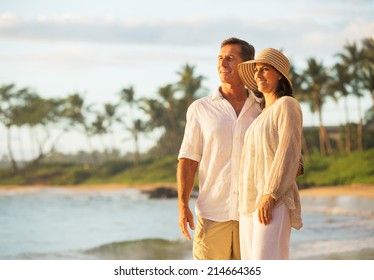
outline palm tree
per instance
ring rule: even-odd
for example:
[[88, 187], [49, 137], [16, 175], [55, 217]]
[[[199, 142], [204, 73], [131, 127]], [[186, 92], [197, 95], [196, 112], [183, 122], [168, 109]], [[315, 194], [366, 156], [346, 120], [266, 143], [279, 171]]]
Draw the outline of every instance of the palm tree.
[[194, 71], [195, 67], [187, 64], [182, 67], [182, 71], [178, 72], [179, 79], [176, 85], [170, 84], [160, 88], [157, 93], [160, 98], [156, 99], [142, 99], [142, 108], [149, 117], [149, 129], [163, 128], [163, 132], [153, 152], [159, 154], [168, 155], [177, 153], [183, 137], [185, 125], [185, 118], [188, 106], [201, 95], [203, 94], [202, 82], [205, 78], [201, 76], [196, 76]]
[[[54, 150], [57, 143], [62, 136], [63, 132], [61, 132], [56, 135], [52, 135], [51, 130], [51, 124], [57, 124], [60, 120], [60, 110], [64, 102], [60, 99], [45, 99], [41, 97], [36, 93], [27, 88], [23, 88], [19, 90], [15, 90], [15, 85], [11, 84], [0, 88], [0, 121], [4, 124], [7, 129], [7, 138], [8, 152], [14, 172], [22, 171], [22, 175], [26, 175], [29, 168], [33, 167], [37, 164]], [[31, 140], [37, 149], [35, 156], [28, 161], [24, 168], [20, 169], [13, 155], [11, 130], [14, 126], [19, 128], [26, 127], [29, 129], [31, 137], [25, 140]], [[24, 138], [20, 139], [20, 144], [19, 148], [22, 153], [22, 146]]]
[[89, 119], [89, 115], [91, 112], [92, 104], [85, 104], [84, 98], [78, 93], [74, 93], [65, 98], [65, 107], [61, 112], [62, 117], [68, 120], [71, 126], [75, 127], [73, 126], [79, 125], [83, 129], [83, 133], [85, 134], [88, 146], [92, 159], [92, 163], [96, 166], [98, 165], [98, 161], [96, 153], [93, 149], [92, 142], [91, 144], [91, 139], [93, 132], [92, 126], [90, 124]]
[[180, 76], [176, 89], [182, 91], [183, 95], [183, 101], [185, 105], [186, 108], [197, 98], [202, 88], [202, 83], [205, 78], [201, 75], [195, 76], [195, 66], [192, 66], [188, 64], [185, 64], [182, 68], [182, 70], [176, 73]]
[[351, 151], [351, 142], [350, 123], [349, 118], [348, 99], [349, 93], [350, 95], [349, 89], [349, 85], [348, 83], [350, 79], [348, 69], [345, 64], [336, 63], [332, 69], [334, 72], [333, 79], [330, 85], [333, 92], [338, 92], [344, 98], [345, 116], [345, 150], [348, 155]]
[[12, 138], [11, 133], [11, 128], [15, 125], [14, 118], [14, 111], [13, 109], [15, 105], [14, 104], [17, 100], [18, 94], [15, 90], [15, 84], [8, 84], [10, 85], [5, 85], [0, 88], [0, 120], [4, 125], [7, 131], [7, 145], [8, 155], [12, 165], [13, 172], [18, 173], [18, 166], [14, 156], [11, 143], [12, 143], [11, 138]]
[[310, 108], [312, 112], [317, 112], [319, 121], [319, 131], [320, 151], [322, 155], [332, 155], [332, 149], [328, 135], [325, 128], [323, 124], [322, 109], [324, 104], [327, 97], [332, 95], [331, 94], [328, 89], [328, 82], [331, 80], [325, 68], [322, 63], [318, 63], [314, 58], [310, 58], [307, 62], [308, 66], [303, 72], [301, 76], [302, 78], [301, 88], [302, 94], [307, 95], [309, 102]]
[[166, 130], [169, 131], [171, 135], [173, 135], [173, 141], [177, 140], [179, 132], [180, 132], [180, 127], [178, 123], [178, 114], [179, 100], [175, 98], [175, 94], [177, 90], [173, 85], [169, 84], [165, 86], [158, 89], [158, 95], [162, 98], [164, 110], [164, 118], [163, 116], [164, 121], [166, 121], [167, 126]]
[[371, 96], [373, 103], [372, 109], [374, 113], [374, 38], [367, 38], [363, 40], [363, 71], [363, 87], [368, 90]]
[[374, 113], [374, 64], [373, 64], [369, 66], [366, 66], [363, 70], [363, 87], [367, 90], [368, 90], [372, 98], [373, 102], [372, 109]]
[[104, 142], [102, 138], [103, 135], [107, 134], [107, 129], [105, 125], [105, 117], [102, 113], [98, 112], [96, 112], [96, 116], [94, 121], [93, 121], [91, 125], [92, 133], [94, 135], [98, 135], [101, 141], [101, 143], [103, 147], [104, 153], [106, 150], [106, 148]]
[[[303, 93], [303, 91], [301, 87], [302, 83], [302, 78], [297, 72], [295, 68], [291, 62], [290, 75], [290, 79], [291, 79], [294, 91], [293, 94], [296, 99], [300, 102], [303, 103], [303, 102], [307, 102], [307, 95]], [[303, 129], [302, 136], [302, 150], [305, 158], [308, 159], [310, 158], [310, 155], [305, 136]]]
[[112, 147], [111, 148], [111, 153], [114, 153], [115, 149], [115, 140], [113, 127], [116, 122], [120, 122], [121, 121], [118, 115], [118, 110], [119, 104], [115, 105], [107, 103], [105, 104], [104, 105], [104, 113], [106, 124], [105, 123], [106, 129], [110, 134], [111, 136]]
[[135, 106], [139, 105], [139, 101], [135, 97], [135, 93], [134, 89], [131, 85], [130, 87], [122, 89], [120, 93], [120, 102], [128, 107], [128, 112], [131, 117], [130, 120], [131, 124], [130, 125], [124, 122], [126, 128], [131, 134], [132, 138], [134, 142], [134, 163], [136, 167], [139, 163], [140, 159], [139, 140], [139, 134], [145, 131], [146, 127], [140, 119], [134, 117], [135, 111], [134, 112]]
[[134, 161], [135, 166], [138, 166], [140, 162], [139, 142], [139, 134], [147, 129], [147, 123], [139, 119], [135, 119], [137, 120], [134, 120], [133, 125], [130, 129], [130, 131], [133, 137], [135, 146]]
[[37, 94], [26, 89], [24, 89], [22, 93], [23, 103], [19, 104], [14, 108], [16, 117], [15, 120], [18, 126], [27, 126], [30, 130], [32, 137], [31, 137], [34, 141], [38, 150], [36, 155], [28, 164], [29, 167], [35, 166], [38, 163], [53, 151], [57, 143], [62, 138], [63, 131], [53, 136], [50, 129], [50, 124], [56, 124], [59, 120], [59, 111], [63, 104], [61, 99], [44, 99]]
[[171, 84], [161, 87], [158, 91], [158, 96], [161, 98], [155, 99], [149, 99], [143, 98], [141, 101], [141, 109], [148, 115], [149, 119], [146, 126], [151, 130], [162, 129], [163, 133], [159, 139], [154, 149], [154, 153], [165, 155], [174, 153], [178, 147], [181, 140], [181, 134], [182, 134], [180, 122], [180, 107], [179, 100], [175, 97], [176, 91], [175, 87]]
[[361, 102], [361, 97], [363, 96], [362, 91], [362, 86], [361, 82], [362, 78], [362, 68], [364, 58], [364, 54], [363, 50], [359, 50], [355, 42], [351, 44], [346, 44], [344, 47], [344, 52], [337, 55], [341, 58], [342, 62], [347, 68], [348, 74], [350, 78], [349, 83], [352, 89], [351, 93], [357, 97], [358, 104], [357, 102], [359, 118], [357, 130], [358, 139], [358, 150], [362, 151], [363, 145], [363, 135]]

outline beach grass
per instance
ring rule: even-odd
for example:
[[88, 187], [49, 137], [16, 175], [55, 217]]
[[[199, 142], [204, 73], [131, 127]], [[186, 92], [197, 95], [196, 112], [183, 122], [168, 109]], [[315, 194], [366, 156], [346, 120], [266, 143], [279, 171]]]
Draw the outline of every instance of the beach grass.
[[[4, 169], [0, 169], [0, 185], [44, 185], [48, 186], [117, 184], [121, 184], [131, 186], [142, 186], [152, 184], [159, 184], [176, 185], [177, 154], [163, 157], [146, 159], [135, 165], [128, 159], [106, 162], [96, 166], [89, 163], [82, 164], [76, 163], [43, 163], [28, 170], [22, 172], [14, 173], [10, 168]], [[337, 154], [327, 157], [323, 157], [317, 154], [310, 155], [310, 158], [305, 158], [305, 174], [296, 178], [300, 189], [316, 186], [353, 185], [354, 184], [374, 184], [374, 149], [364, 151], [351, 153], [350, 155], [341, 154]]]
[[337, 154], [327, 157], [323, 157], [318, 154], [313, 154], [309, 159], [305, 159], [305, 174], [297, 178], [298, 183], [301, 188], [311, 186], [324, 186], [341, 185], [364, 184], [374, 184], [374, 149], [373, 149], [362, 152], [354, 152], [349, 155], [341, 154]]

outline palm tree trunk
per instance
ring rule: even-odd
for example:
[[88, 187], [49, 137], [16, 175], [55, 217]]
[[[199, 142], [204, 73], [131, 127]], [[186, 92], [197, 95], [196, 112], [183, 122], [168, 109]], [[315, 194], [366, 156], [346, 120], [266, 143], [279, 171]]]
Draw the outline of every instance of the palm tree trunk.
[[358, 125], [357, 129], [358, 131], [357, 130], [358, 136], [358, 150], [361, 151], [363, 150], [363, 128], [362, 119], [360, 119]]
[[321, 155], [325, 156], [327, 153], [327, 155], [331, 155], [332, 153], [332, 149], [328, 134], [325, 127], [324, 127], [322, 119], [322, 114], [320, 109], [318, 112], [319, 118], [319, 122], [320, 124], [319, 131], [320, 149]]
[[319, 136], [320, 148], [320, 152], [322, 156], [325, 156], [326, 155], [325, 142], [324, 134], [323, 130], [323, 126], [321, 125], [320, 124], [319, 131]]
[[303, 131], [301, 136], [302, 140], [302, 149], [304, 157], [309, 160], [310, 158], [310, 154], [308, 149], [306, 140], [304, 132]]
[[11, 146], [11, 126], [7, 126], [7, 142], [8, 154], [11, 161], [12, 167], [14, 173], [18, 173], [19, 169], [18, 170], [17, 162], [15, 161]]
[[324, 128], [322, 118], [321, 110], [318, 111], [319, 121], [319, 134], [320, 152], [322, 156], [325, 156], [326, 154], [325, 143], [326, 143], [325, 139]]
[[134, 130], [133, 136], [134, 138], [135, 149], [134, 156], [134, 164], [135, 166], [139, 166], [140, 159], [139, 144], [138, 135], [137, 131]]
[[326, 146], [327, 154], [327, 155], [331, 155], [333, 154], [333, 150], [331, 144], [329, 136], [325, 127], [323, 127], [325, 137], [324, 135], [324, 137]]
[[18, 143], [19, 153], [19, 161], [24, 163], [28, 162], [27, 161], [25, 154], [25, 141], [23, 141], [24, 137], [22, 137], [22, 132], [20, 126], [17, 126]]
[[86, 133], [86, 137], [88, 148], [89, 148], [89, 152], [91, 155], [93, 165], [96, 167], [100, 164], [99, 163], [96, 152], [93, 148], [91, 140], [91, 137], [87, 134]]
[[359, 95], [358, 97], [358, 104], [359, 120], [357, 130], [357, 134], [358, 140], [357, 138], [358, 144], [358, 150], [361, 151], [363, 150], [363, 127], [362, 122], [361, 105], [361, 99]]
[[351, 152], [351, 145], [350, 128], [350, 124], [348, 123], [346, 123], [345, 128], [345, 150], [346, 154], [350, 154]]
[[110, 134], [111, 140], [111, 147], [110, 151], [111, 149], [111, 153], [113, 156], [115, 149], [115, 142], [116, 144], [115, 137], [113, 130]]
[[345, 150], [346, 154], [350, 154], [351, 152], [351, 141], [350, 130], [349, 117], [348, 104], [347, 99], [347, 95], [345, 98], [345, 115], [346, 119], [345, 132]]

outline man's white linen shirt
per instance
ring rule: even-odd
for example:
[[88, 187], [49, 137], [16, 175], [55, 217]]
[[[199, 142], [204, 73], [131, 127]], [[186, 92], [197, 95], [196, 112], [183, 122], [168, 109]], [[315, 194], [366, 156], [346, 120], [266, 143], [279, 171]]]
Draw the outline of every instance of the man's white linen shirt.
[[178, 159], [185, 158], [199, 162], [199, 195], [195, 207], [196, 214], [203, 218], [218, 221], [238, 220], [239, 215], [238, 210], [239, 168], [245, 132], [254, 119], [261, 113], [260, 101], [250, 91], [248, 97], [238, 117], [233, 107], [222, 95], [218, 88], [215, 93], [197, 100], [190, 105], [187, 112], [187, 121], [183, 140], [179, 153]]

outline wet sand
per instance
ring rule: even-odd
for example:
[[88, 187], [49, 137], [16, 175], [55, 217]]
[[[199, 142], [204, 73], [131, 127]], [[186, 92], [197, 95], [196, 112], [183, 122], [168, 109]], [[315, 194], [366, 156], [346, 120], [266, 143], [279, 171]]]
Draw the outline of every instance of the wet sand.
[[301, 190], [300, 193], [303, 196], [339, 196], [343, 195], [346, 196], [350, 195], [363, 197], [366, 198], [374, 198], [374, 185], [352, 185], [350, 186], [334, 186], [314, 187], [310, 188]]

